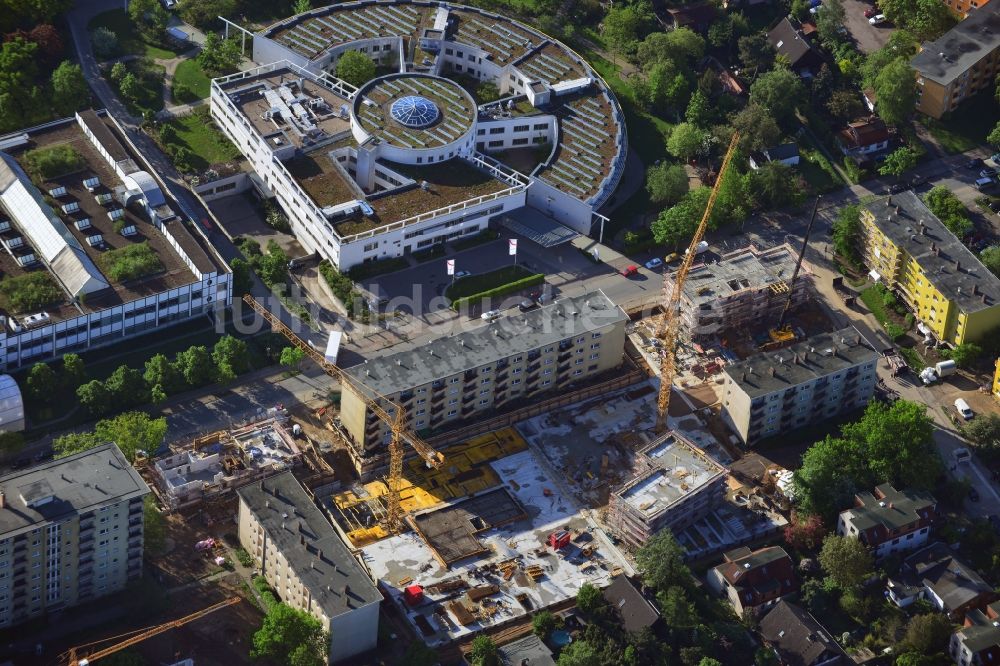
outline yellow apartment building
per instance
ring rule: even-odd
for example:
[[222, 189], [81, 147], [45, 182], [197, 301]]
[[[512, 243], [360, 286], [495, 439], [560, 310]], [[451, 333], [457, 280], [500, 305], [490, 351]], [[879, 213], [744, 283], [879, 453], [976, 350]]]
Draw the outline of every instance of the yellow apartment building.
[[961, 13], [967, 13], [967, 18], [937, 40], [922, 45], [919, 53], [913, 57], [910, 64], [916, 72], [918, 88], [916, 109], [936, 119], [954, 109], [964, 100], [985, 88], [993, 89], [995, 76], [1000, 70], [1000, 1], [969, 10], [973, 3], [965, 4], [965, 0], [952, 0], [967, 7], [964, 12], [957, 6], [952, 8]]
[[989, 0], [943, 0], [944, 4], [950, 9], [964, 19], [971, 12], [988, 4]]
[[911, 190], [900, 194], [880, 198], [862, 208], [861, 219], [862, 226], [861, 251], [871, 276], [898, 292], [919, 321], [929, 327], [937, 339], [954, 345], [982, 340], [985, 334], [1000, 325], [1000, 280], [981, 264], [976, 256], [955, 237]]
[[992, 392], [994, 396], [1000, 398], [1000, 358], [998, 358], [995, 365], [995, 372], [992, 384]]

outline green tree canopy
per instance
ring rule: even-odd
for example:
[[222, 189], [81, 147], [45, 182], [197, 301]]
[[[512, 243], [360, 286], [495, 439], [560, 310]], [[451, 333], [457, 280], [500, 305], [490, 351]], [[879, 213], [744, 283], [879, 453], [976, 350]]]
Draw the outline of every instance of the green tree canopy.
[[956, 24], [958, 18], [950, 12], [947, 6], [933, 0], [878, 0], [878, 6], [891, 22], [904, 28], [920, 41], [934, 40]]
[[105, 387], [113, 400], [120, 406], [130, 406], [142, 404], [148, 402], [149, 394], [142, 372], [123, 364], [118, 367], [105, 381]]
[[745, 68], [757, 71], [764, 71], [769, 69], [774, 65], [776, 54], [774, 47], [769, 41], [765, 33], [761, 32], [740, 37], [738, 41], [738, 51], [740, 60]]
[[375, 77], [376, 73], [376, 66], [373, 60], [367, 56], [357, 51], [347, 51], [340, 56], [337, 62], [336, 69], [337, 77], [355, 86], [361, 86]]
[[90, 103], [90, 90], [84, 77], [80, 66], [69, 61], [63, 61], [53, 72], [51, 77], [54, 99], [54, 105], [61, 115], [69, 115], [78, 109], [87, 107]]
[[733, 128], [740, 133], [740, 145], [743, 150], [750, 151], [759, 151], [773, 147], [777, 144], [781, 136], [781, 131], [771, 113], [760, 105], [750, 104], [743, 109], [734, 116], [732, 122]]
[[840, 0], [826, 0], [819, 6], [816, 17], [816, 26], [821, 39], [826, 43], [836, 43], [839, 37], [839, 31], [843, 28], [846, 15], [844, 8]]
[[215, 380], [215, 366], [211, 355], [205, 346], [193, 346], [176, 355], [176, 367], [190, 387], [200, 387]]
[[46, 403], [53, 399], [59, 384], [58, 377], [48, 364], [39, 362], [33, 365], [28, 374], [27, 382], [28, 392], [33, 399]]
[[935, 612], [913, 616], [908, 622], [902, 643], [903, 650], [925, 655], [944, 651], [944, 647], [947, 646], [953, 629], [952, 623], [945, 614]]
[[963, 368], [969, 368], [982, 356], [984, 351], [982, 347], [975, 343], [963, 343], [951, 349], [947, 349], [941, 350], [943, 357], [954, 360], [957, 366]]
[[105, 386], [104, 382], [97, 380], [92, 380], [79, 386], [76, 390], [76, 395], [81, 405], [94, 415], [102, 415], [106, 413], [110, 410], [112, 401], [112, 396]]
[[874, 561], [868, 550], [858, 539], [830, 534], [824, 540], [818, 558], [823, 569], [834, 583], [842, 590], [846, 592], [859, 590], [863, 582], [871, 576], [874, 570]]
[[576, 640], [565, 647], [559, 655], [558, 666], [604, 666], [605, 662], [602, 659], [597, 649], [592, 644], [585, 640]]
[[915, 55], [920, 43], [906, 30], [897, 30], [892, 33], [884, 46], [868, 55], [861, 67], [861, 71], [863, 86], [872, 87], [877, 76], [882, 69], [900, 57], [908, 59]]
[[875, 77], [872, 86], [877, 99], [877, 108], [880, 116], [888, 125], [898, 125], [910, 118], [914, 112], [917, 91], [916, 76], [906, 57], [898, 57], [882, 68]]
[[250, 358], [247, 346], [244, 341], [229, 335], [225, 335], [213, 346], [212, 359], [216, 366], [218, 376], [224, 381], [228, 381], [250, 369]]
[[925, 195], [924, 200], [928, 207], [956, 237], [962, 238], [974, 228], [967, 209], [960, 199], [945, 185], [936, 185]]
[[181, 0], [179, 7], [180, 16], [186, 22], [203, 30], [209, 29], [216, 26], [220, 23], [218, 17], [228, 17], [236, 15], [237, 0]]
[[853, 265], [861, 265], [861, 256], [858, 250], [858, 244], [860, 240], [861, 227], [860, 218], [860, 206], [855, 204], [846, 206], [840, 209], [835, 220], [832, 224], [832, 238], [835, 250], [837, 254], [848, 259]]
[[806, 99], [806, 91], [798, 75], [788, 69], [778, 68], [761, 75], [751, 84], [750, 93], [750, 102], [771, 112], [780, 126], [791, 123], [797, 106]]
[[674, 127], [667, 142], [667, 149], [670, 154], [686, 161], [695, 156], [702, 148], [707, 134], [692, 123], [682, 122]]
[[898, 148], [888, 155], [879, 169], [880, 175], [887, 175], [900, 176], [907, 171], [911, 170], [917, 166], [920, 156], [916, 150], [907, 146], [903, 146]]
[[679, 201], [688, 191], [688, 174], [682, 165], [672, 165], [665, 163], [648, 168], [646, 175], [646, 189], [653, 203], [659, 205], [672, 205]]
[[238, 67], [242, 58], [240, 41], [236, 39], [223, 39], [218, 33], [210, 31], [205, 34], [205, 41], [197, 59], [204, 72], [211, 76], [221, 76], [235, 71]]
[[801, 204], [805, 195], [798, 173], [791, 167], [780, 162], [771, 162], [766, 163], [758, 169], [749, 173], [749, 187], [746, 188], [755, 204], [765, 209], [774, 209]]
[[592, 618], [596, 616], [604, 605], [605, 601], [601, 590], [588, 582], [582, 585], [578, 591], [576, 597], [576, 604], [579, 611], [586, 617]]
[[665, 590], [672, 586], [683, 586], [690, 582], [691, 573], [684, 561], [684, 551], [669, 530], [662, 530], [650, 538], [643, 547], [636, 552], [636, 563], [645, 583], [659, 590]]
[[962, 428], [963, 435], [980, 448], [991, 451], [1000, 450], [1000, 416], [992, 413], [978, 415], [975, 419], [965, 424]]
[[162, 392], [167, 395], [175, 393], [184, 387], [184, 379], [173, 363], [164, 354], [156, 354], [145, 362], [145, 371], [143, 377], [149, 388], [159, 386]]
[[623, 2], [615, 5], [608, 11], [602, 22], [602, 34], [611, 50], [620, 55], [630, 57], [636, 53], [640, 41], [652, 28], [655, 24], [651, 6], [645, 2], [627, 3]]
[[319, 621], [309, 614], [279, 602], [269, 609], [264, 619], [262, 627], [253, 635], [251, 653], [253, 658], [265, 658], [287, 666], [320, 666], [327, 663], [329, 637], [323, 630]]
[[78, 354], [72, 353], [68, 353], [63, 356], [62, 360], [63, 364], [63, 368], [62, 372], [64, 385], [74, 389], [82, 384], [86, 379], [86, 371], [84, 363], [82, 359]]
[[485, 635], [479, 635], [473, 641], [469, 655], [472, 666], [495, 666], [498, 662], [498, 657], [497, 646], [489, 636]]
[[305, 352], [296, 347], [287, 346], [282, 349], [279, 360], [281, 364], [290, 367], [296, 367], [305, 359]]
[[656, 241], [672, 247], [688, 244], [695, 231], [706, 206], [710, 195], [710, 189], [706, 187], [700, 187], [686, 193], [677, 204], [661, 212], [658, 218], [652, 223], [651, 228]]

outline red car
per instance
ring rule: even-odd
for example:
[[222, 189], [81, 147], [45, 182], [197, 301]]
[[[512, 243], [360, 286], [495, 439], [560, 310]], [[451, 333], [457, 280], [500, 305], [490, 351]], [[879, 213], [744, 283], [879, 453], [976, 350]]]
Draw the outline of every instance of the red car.
[[864, 11], [864, 17], [867, 18], [871, 18], [877, 14], [878, 13], [878, 9], [874, 8], [869, 8]]
[[629, 266], [621, 270], [620, 274], [625, 277], [629, 277], [638, 274], [639, 270], [638, 266], [634, 265], [629, 265]]

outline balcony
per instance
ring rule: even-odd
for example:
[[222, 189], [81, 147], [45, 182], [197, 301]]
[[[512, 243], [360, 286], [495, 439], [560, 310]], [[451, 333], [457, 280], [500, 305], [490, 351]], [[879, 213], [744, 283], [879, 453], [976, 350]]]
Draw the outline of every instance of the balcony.
[[541, 366], [541, 364], [539, 363], [535, 363], [528, 366], [527, 371], [530, 375], [530, 373], [538, 372]]
[[571, 352], [567, 352], [558, 355], [557, 360], [558, 363], [563, 363], [563, 362], [568, 360], [572, 357], [572, 353]]
[[442, 389], [446, 386], [445, 385], [444, 381], [439, 380], [432, 382], [432, 386], [431, 386], [433, 391], [437, 391]]
[[137, 527], [139, 528], [134, 528], [129, 530], [129, 538], [137, 537], [137, 536], [141, 537], [142, 533], [143, 532], [141, 527]]

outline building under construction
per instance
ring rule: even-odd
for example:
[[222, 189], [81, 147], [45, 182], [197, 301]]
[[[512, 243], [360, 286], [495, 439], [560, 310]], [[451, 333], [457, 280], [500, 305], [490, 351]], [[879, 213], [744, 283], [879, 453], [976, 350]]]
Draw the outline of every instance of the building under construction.
[[655, 533], [666, 528], [676, 533], [692, 524], [723, 502], [725, 491], [726, 468], [678, 433], [669, 431], [638, 452], [634, 466], [635, 474], [611, 493], [608, 510], [608, 524], [618, 536], [635, 549], [640, 547]]
[[[728, 329], [771, 324], [777, 321], [789, 297], [790, 285], [796, 262], [796, 252], [791, 246], [786, 244], [767, 250], [758, 250], [754, 245], [722, 255], [718, 263], [703, 263], [692, 268], [683, 287], [681, 311], [681, 326], [690, 338], [711, 336]], [[790, 308], [794, 309], [811, 298], [813, 276], [803, 264], [797, 277]], [[672, 274], [665, 277], [667, 291], [673, 288]]]

